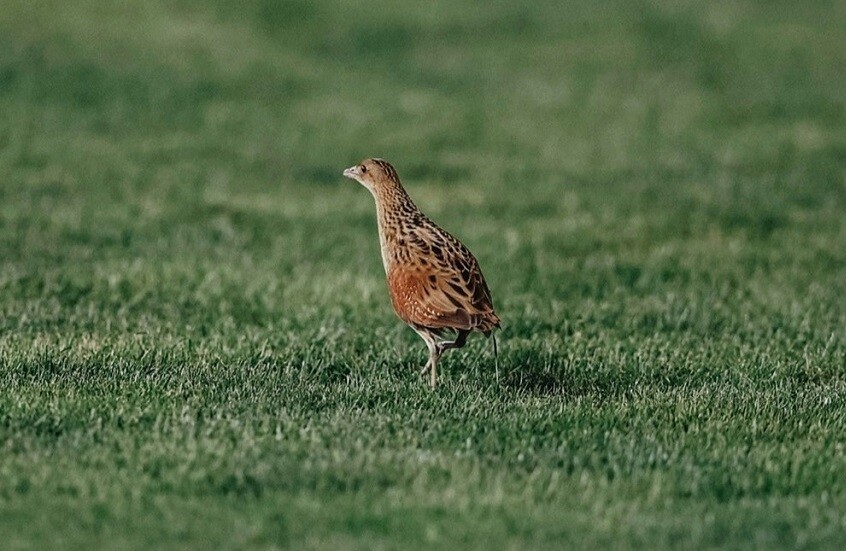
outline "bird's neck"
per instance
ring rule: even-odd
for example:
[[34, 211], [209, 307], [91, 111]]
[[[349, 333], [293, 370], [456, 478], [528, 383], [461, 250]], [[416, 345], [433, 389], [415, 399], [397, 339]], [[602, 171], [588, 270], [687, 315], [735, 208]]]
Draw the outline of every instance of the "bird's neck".
[[422, 216], [419, 210], [402, 186], [398, 184], [397, 185], [377, 190], [373, 194], [376, 201], [378, 229], [380, 245], [384, 268], [388, 272], [395, 256], [396, 248], [401, 240], [401, 236], [414, 221]]

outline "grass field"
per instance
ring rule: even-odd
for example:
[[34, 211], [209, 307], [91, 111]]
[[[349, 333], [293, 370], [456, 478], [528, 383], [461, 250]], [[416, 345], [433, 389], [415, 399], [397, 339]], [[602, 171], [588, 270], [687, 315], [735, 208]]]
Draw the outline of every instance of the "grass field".
[[[209, 1], [0, 1], [0, 548], [17, 549], [343, 549], [612, 547], [617, 548], [844, 548], [846, 536], [846, 2], [456, 2]], [[499, 382], [488, 342], [480, 337], [444, 357], [441, 387], [432, 393], [416, 370], [426, 360], [422, 341], [390, 311], [379, 255], [372, 198], [340, 170], [370, 155], [392, 161], [421, 209], [467, 244], [481, 261], [501, 317]]]

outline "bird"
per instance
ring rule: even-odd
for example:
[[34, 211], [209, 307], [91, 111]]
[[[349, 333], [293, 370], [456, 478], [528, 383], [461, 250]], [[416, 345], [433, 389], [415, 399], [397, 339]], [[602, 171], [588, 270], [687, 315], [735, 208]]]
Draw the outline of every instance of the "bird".
[[[490, 291], [477, 260], [465, 245], [431, 220], [418, 208], [404, 188], [394, 167], [383, 159], [369, 158], [344, 170], [342, 175], [361, 183], [375, 198], [381, 255], [387, 279], [391, 303], [397, 316], [414, 330], [425, 342], [429, 353], [428, 361], [420, 370], [422, 376], [428, 371], [430, 386], [434, 389], [437, 383], [437, 364], [445, 350], [463, 348], [470, 333], [477, 330], [488, 337], [502, 325], [494, 308]], [[453, 334], [454, 340], [442, 340]], [[496, 355], [496, 343], [494, 335], [494, 351]]]

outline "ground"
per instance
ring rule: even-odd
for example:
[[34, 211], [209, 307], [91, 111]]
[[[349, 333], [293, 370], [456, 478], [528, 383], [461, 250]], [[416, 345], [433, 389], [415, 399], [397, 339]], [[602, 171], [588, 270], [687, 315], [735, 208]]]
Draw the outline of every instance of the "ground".
[[[843, 548], [846, 540], [846, 2], [475, 2], [189, 1], [4, 1], [0, 14], [0, 534], [4, 549], [259, 549], [562, 548]], [[366, 156], [381, 156], [395, 164], [411, 195], [430, 217], [464, 241], [480, 260], [503, 323], [497, 381], [490, 343], [480, 336], [444, 357], [440, 389], [433, 393], [417, 372], [427, 354], [419, 338], [389, 310], [370, 194], [340, 172]]]

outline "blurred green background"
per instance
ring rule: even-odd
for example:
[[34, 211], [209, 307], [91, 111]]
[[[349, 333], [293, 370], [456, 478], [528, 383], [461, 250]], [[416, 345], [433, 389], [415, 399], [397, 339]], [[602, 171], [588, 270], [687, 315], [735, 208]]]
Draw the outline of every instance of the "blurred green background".
[[[572, 546], [628, 548], [834, 548], [846, 545], [846, 298], [846, 3], [837, 1], [431, 2], [0, 0], [0, 539], [5, 549], [54, 548], [534, 548]], [[372, 155], [391, 161], [420, 208], [473, 249], [484, 269], [503, 323], [499, 382], [493, 376], [490, 347], [480, 338], [444, 358], [443, 386], [433, 394], [416, 374], [426, 355], [418, 338], [391, 313], [380, 262], [372, 198], [341, 169]]]

